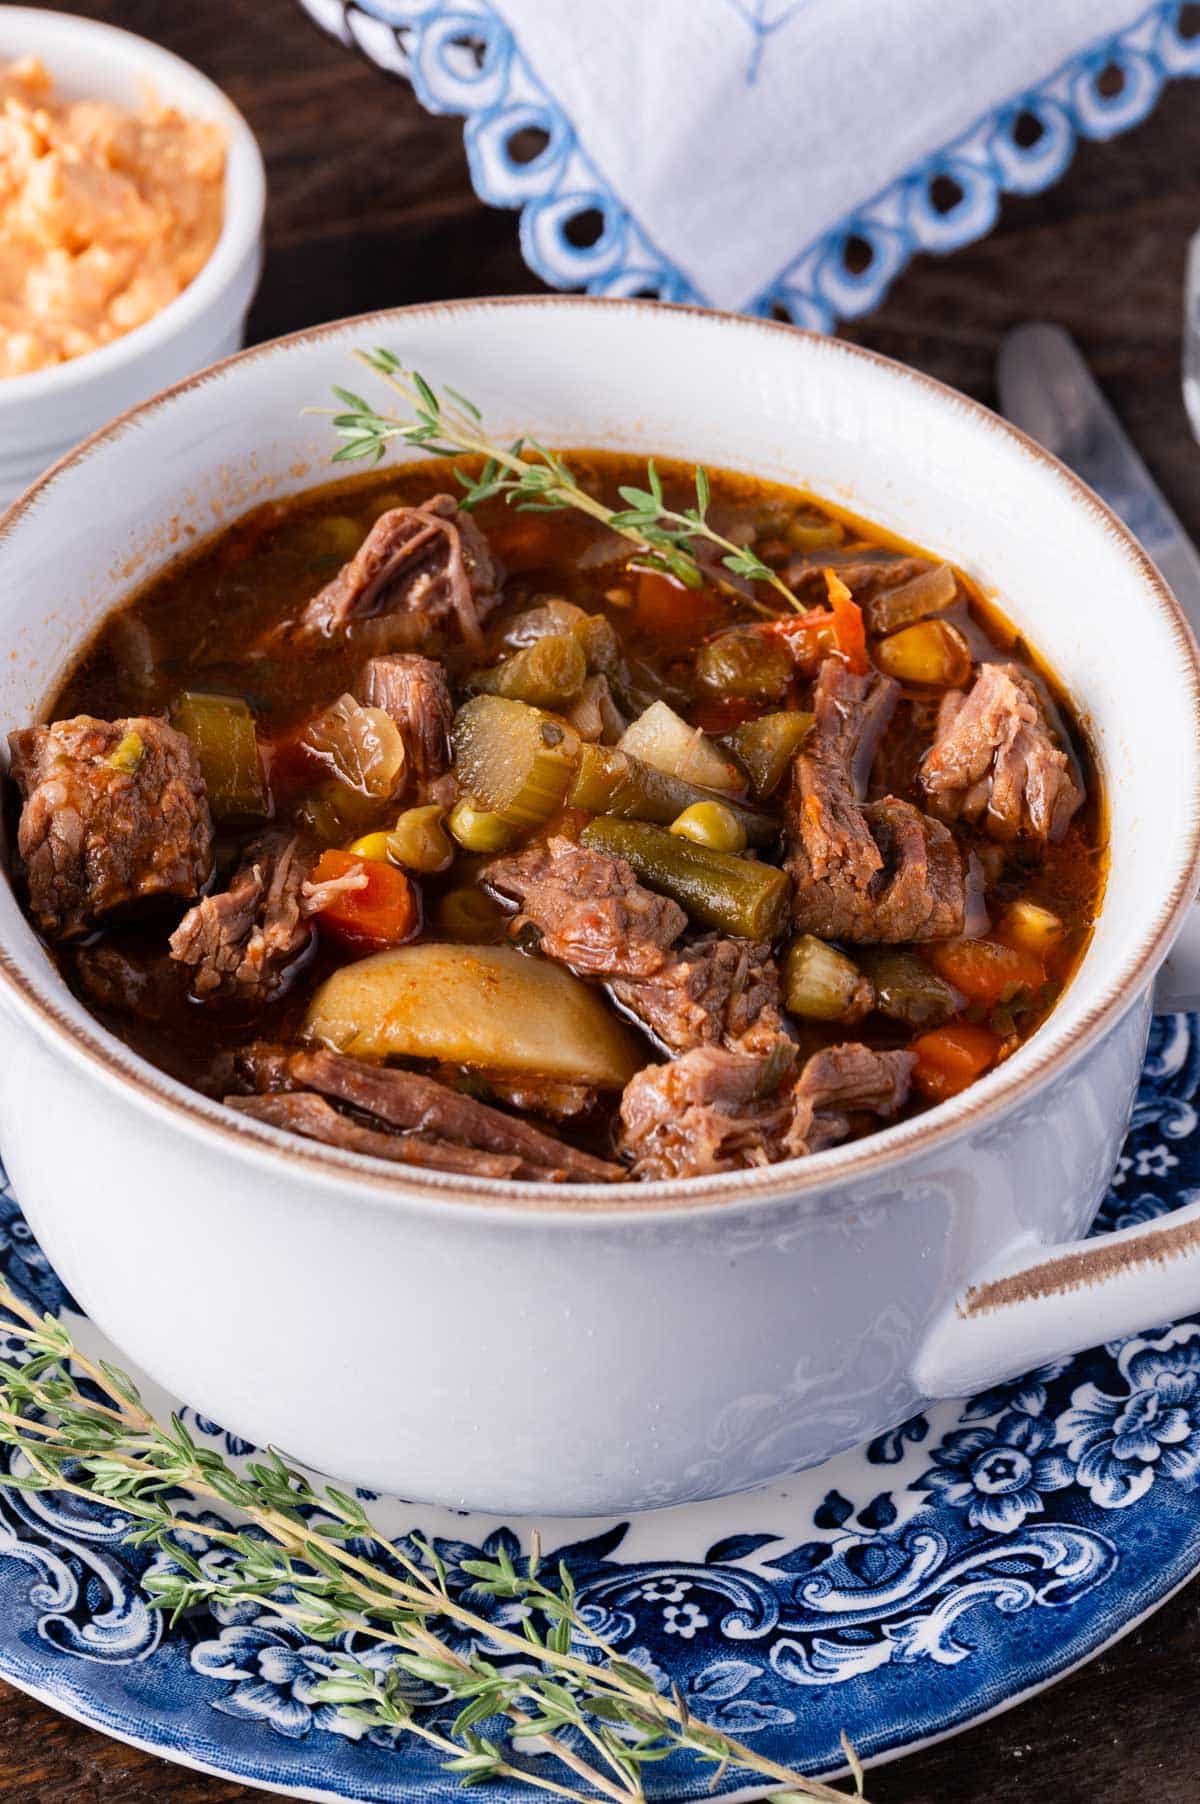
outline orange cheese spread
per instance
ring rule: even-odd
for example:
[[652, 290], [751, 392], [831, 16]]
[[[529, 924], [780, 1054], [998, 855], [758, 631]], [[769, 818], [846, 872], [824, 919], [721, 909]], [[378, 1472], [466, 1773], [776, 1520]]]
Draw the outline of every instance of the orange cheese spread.
[[35, 58], [0, 65], [0, 378], [50, 367], [112, 342], [158, 313], [192, 281], [212, 253], [221, 232], [224, 207], [225, 143], [220, 127], [149, 100], [134, 112], [102, 100], [59, 100], [46, 68]]

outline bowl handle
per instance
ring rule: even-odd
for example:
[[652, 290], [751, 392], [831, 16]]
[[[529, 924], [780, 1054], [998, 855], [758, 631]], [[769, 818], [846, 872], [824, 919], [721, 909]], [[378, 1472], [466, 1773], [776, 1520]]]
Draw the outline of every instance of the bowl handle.
[[1150, 1223], [1051, 1248], [1032, 1245], [1009, 1253], [1003, 1264], [977, 1280], [932, 1324], [919, 1350], [914, 1373], [915, 1386], [925, 1398], [964, 1396], [1078, 1350], [1169, 1322], [1200, 1309], [1200, 1203], [1194, 1203]]

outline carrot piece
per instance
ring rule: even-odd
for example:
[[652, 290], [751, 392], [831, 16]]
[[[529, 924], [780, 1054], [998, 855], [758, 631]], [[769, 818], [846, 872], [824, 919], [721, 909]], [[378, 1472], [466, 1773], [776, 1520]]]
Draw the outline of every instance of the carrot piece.
[[931, 1101], [938, 1102], [958, 1094], [981, 1076], [995, 1062], [1002, 1045], [1000, 1038], [988, 1029], [960, 1021], [949, 1023], [924, 1033], [911, 1042], [911, 1049], [917, 1056], [912, 1078], [914, 1086]]
[[630, 573], [635, 578], [634, 609], [637, 624], [646, 632], [659, 635], [702, 634], [717, 617], [719, 612], [715, 599], [708, 590], [689, 587], [663, 571], [635, 566]]
[[518, 573], [542, 567], [553, 559], [555, 547], [555, 527], [547, 517], [529, 514], [516, 513], [509, 518], [487, 528], [486, 537], [490, 548], [510, 573]]
[[834, 630], [837, 647], [853, 672], [859, 675], [865, 674], [869, 668], [866, 633], [862, 611], [854, 601], [850, 590], [831, 567], [824, 567], [823, 572], [826, 583], [830, 608], [833, 614]]
[[337, 848], [325, 849], [314, 868], [311, 880], [314, 885], [333, 882], [344, 877], [361, 874], [366, 882], [333, 895], [317, 914], [322, 933], [360, 950], [382, 950], [402, 943], [411, 937], [419, 924], [419, 909], [415, 888], [403, 872], [391, 864], [364, 858]]
[[1026, 950], [1002, 944], [994, 940], [980, 939], [949, 942], [930, 947], [928, 955], [937, 972], [971, 1002], [992, 1006], [1009, 999], [1020, 989], [1038, 991], [1046, 980], [1045, 968], [1040, 958]]

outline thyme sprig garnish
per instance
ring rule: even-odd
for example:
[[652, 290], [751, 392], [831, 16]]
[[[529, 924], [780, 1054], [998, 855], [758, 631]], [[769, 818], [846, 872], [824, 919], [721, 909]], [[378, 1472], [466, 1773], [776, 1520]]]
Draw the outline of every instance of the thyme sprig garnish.
[[[0, 1281], [0, 1338], [9, 1351], [0, 1361], [0, 1444], [12, 1449], [0, 1485], [19, 1490], [62, 1494], [117, 1510], [128, 1518], [127, 1543], [158, 1552], [140, 1580], [152, 1603], [171, 1621], [203, 1607], [252, 1603], [328, 1650], [333, 1675], [317, 1684], [314, 1695], [363, 1728], [416, 1736], [440, 1752], [444, 1767], [467, 1785], [502, 1777], [577, 1803], [643, 1804], [643, 1768], [676, 1753], [689, 1753], [711, 1767], [713, 1787], [731, 1770], [780, 1786], [779, 1800], [845, 1804], [847, 1793], [802, 1776], [696, 1718], [677, 1687], [668, 1696], [597, 1634], [578, 1607], [574, 1582], [564, 1563], [547, 1574], [537, 1543], [521, 1568], [506, 1553], [460, 1563], [476, 1592], [514, 1604], [513, 1626], [483, 1617], [460, 1601], [438, 1549], [420, 1537], [392, 1543], [372, 1522], [360, 1500], [328, 1484], [319, 1491], [274, 1451], [236, 1468], [195, 1439], [178, 1415], [165, 1427], [150, 1413], [127, 1374], [80, 1351], [63, 1322], [36, 1313]], [[240, 1523], [184, 1510], [185, 1500], [206, 1500], [236, 1510]], [[421, 1715], [429, 1697], [458, 1706], [450, 1724]], [[844, 1741], [858, 1797], [862, 1798], [862, 1769]]]
[[[529, 435], [503, 445], [490, 438], [476, 405], [449, 385], [437, 392], [418, 371], [406, 369], [392, 351], [379, 348], [354, 354], [408, 404], [408, 414], [377, 410], [367, 399], [346, 388], [334, 387], [339, 408], [310, 410], [329, 416], [341, 443], [333, 462], [365, 460], [378, 464], [393, 439], [443, 457], [467, 456], [483, 459], [478, 475], [455, 472], [463, 490], [462, 505], [469, 509], [498, 496], [522, 512], [555, 512], [572, 508], [589, 516], [635, 544], [642, 565], [665, 572], [692, 588], [733, 578], [769, 585], [794, 611], [803, 612], [803, 605], [778, 574], [752, 550], [723, 536], [709, 521], [710, 481], [703, 467], [695, 469], [695, 503], [679, 510], [668, 505], [654, 461], [647, 461], [646, 487], [622, 486], [618, 492], [625, 507], [614, 510], [580, 486], [561, 455]], [[696, 546], [713, 546], [715, 555], [707, 568], [697, 559]]]

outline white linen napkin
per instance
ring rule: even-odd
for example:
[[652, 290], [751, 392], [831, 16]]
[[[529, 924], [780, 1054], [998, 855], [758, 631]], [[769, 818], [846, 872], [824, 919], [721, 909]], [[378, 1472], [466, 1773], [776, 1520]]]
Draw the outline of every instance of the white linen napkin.
[[1002, 191], [1040, 189], [1062, 174], [1079, 135], [1107, 137], [1144, 118], [1169, 76], [1200, 73], [1200, 35], [1190, 35], [1176, 0], [846, 0], [301, 0], [325, 24], [333, 23], [385, 65], [407, 72], [427, 107], [465, 113], [473, 178], [485, 200], [522, 208], [522, 245], [533, 268], [553, 283], [612, 293], [644, 289], [735, 310], [785, 310], [800, 323], [823, 326], [871, 307], [914, 250], [950, 250], [990, 229]]

